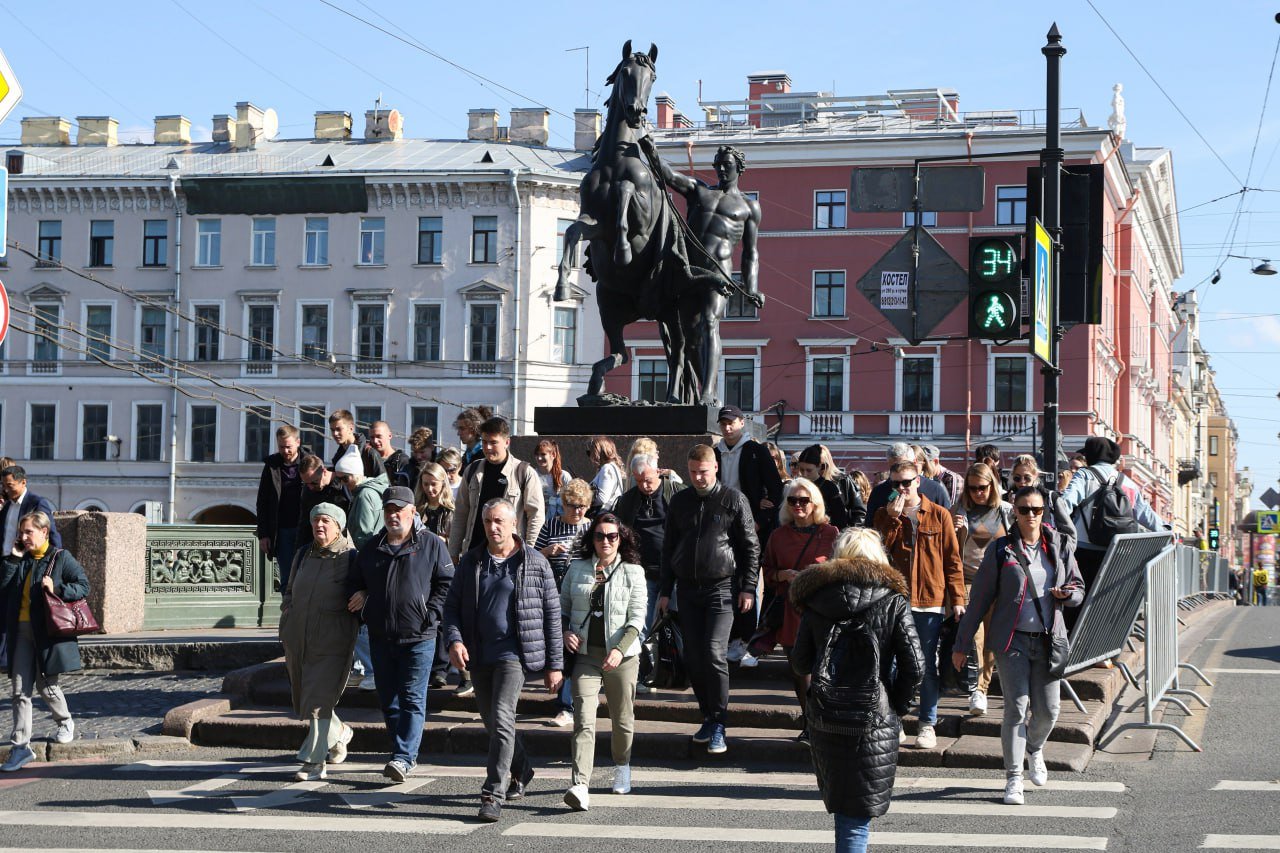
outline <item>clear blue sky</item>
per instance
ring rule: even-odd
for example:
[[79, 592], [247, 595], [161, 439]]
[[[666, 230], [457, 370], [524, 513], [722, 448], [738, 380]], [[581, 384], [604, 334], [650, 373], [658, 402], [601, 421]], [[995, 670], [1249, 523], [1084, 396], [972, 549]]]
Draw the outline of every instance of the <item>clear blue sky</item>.
[[[1280, 81], [1273, 88], [1249, 173], [1268, 78], [1280, 34], [1272, 6], [1239, 0], [1208, 4], [1186, 0], [1092, 0], [1045, 4], [973, 0], [963, 4], [925, 0], [906, 7], [864, 3], [647, 3], [630, 13], [622, 3], [581, 4], [376, 2], [372, 0], [228, 0], [218, 3], [148, 0], [111, 4], [81, 0], [23, 4], [0, 0], [0, 43], [25, 88], [25, 101], [0, 128], [0, 144], [16, 142], [23, 114], [112, 115], [120, 119], [122, 141], [148, 139], [155, 114], [185, 113], [206, 139], [212, 114], [232, 112], [239, 99], [278, 110], [282, 137], [310, 135], [314, 110], [343, 109], [360, 116], [378, 97], [404, 114], [410, 136], [455, 138], [465, 135], [467, 109], [543, 104], [566, 116], [583, 104], [587, 53], [570, 49], [589, 46], [590, 88], [598, 94], [626, 39], [660, 46], [658, 90], [665, 90], [696, 119], [699, 88], [709, 101], [746, 97], [745, 75], [765, 68], [786, 70], [798, 90], [833, 89], [839, 94], [866, 94], [911, 87], [955, 87], [963, 110], [1042, 108], [1044, 34], [1056, 19], [1069, 52], [1064, 61], [1063, 105], [1080, 108], [1091, 124], [1105, 125], [1114, 82], [1124, 83], [1130, 141], [1173, 149], [1178, 207], [1187, 209], [1250, 186], [1237, 219], [1238, 195], [1185, 212], [1181, 218], [1185, 272], [1176, 289], [1198, 286], [1203, 296], [1203, 338], [1241, 438], [1239, 465], [1251, 467], [1258, 494], [1280, 477], [1279, 279], [1252, 276], [1249, 262], [1223, 254], [1280, 258], [1275, 229], [1280, 217]], [[344, 14], [333, 6], [347, 10], [502, 85], [490, 84]], [[567, 117], [552, 114], [552, 144], [569, 145], [573, 129]], [[1106, 25], [1110, 24], [1155, 79], [1150, 78]], [[1211, 287], [1207, 280], [1220, 266], [1223, 280]]]

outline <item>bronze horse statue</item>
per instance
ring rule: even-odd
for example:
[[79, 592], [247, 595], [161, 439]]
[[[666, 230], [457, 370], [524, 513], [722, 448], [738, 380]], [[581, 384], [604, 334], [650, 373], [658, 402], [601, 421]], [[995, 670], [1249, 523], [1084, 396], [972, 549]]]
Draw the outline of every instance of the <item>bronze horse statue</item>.
[[613, 88], [608, 102], [605, 126], [594, 151], [592, 167], [580, 185], [580, 215], [566, 230], [554, 301], [566, 301], [569, 296], [568, 281], [575, 247], [580, 240], [588, 240], [585, 269], [596, 283], [600, 317], [610, 354], [594, 364], [587, 395], [600, 395], [607, 372], [630, 361], [622, 333], [627, 325], [640, 320], [657, 320], [668, 363], [667, 403], [697, 403], [698, 391], [687, 372], [682, 335], [675, 308], [678, 292], [692, 283], [681, 230], [668, 198], [636, 143], [643, 134], [649, 96], [655, 79], [658, 50], [652, 43], [647, 53], [632, 52], [630, 40], [623, 47], [621, 61], [605, 82]]

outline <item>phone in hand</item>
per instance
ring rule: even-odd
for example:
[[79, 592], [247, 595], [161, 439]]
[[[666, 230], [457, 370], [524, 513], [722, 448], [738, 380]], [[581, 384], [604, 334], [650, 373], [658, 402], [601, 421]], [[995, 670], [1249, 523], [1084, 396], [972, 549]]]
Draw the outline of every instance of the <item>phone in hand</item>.
[[887, 497], [887, 502], [891, 503], [897, 500], [900, 496], [900, 492], [895, 488], [890, 491]]

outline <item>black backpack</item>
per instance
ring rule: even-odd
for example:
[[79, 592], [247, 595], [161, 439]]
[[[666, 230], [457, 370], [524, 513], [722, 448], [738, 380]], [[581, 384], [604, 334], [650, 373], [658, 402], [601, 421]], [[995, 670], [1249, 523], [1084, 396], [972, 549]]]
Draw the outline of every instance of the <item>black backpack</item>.
[[881, 654], [880, 641], [864, 617], [834, 623], [823, 645], [808, 693], [807, 705], [810, 713], [818, 722], [844, 729], [860, 731], [881, 722], [888, 701], [880, 678]]
[[653, 687], [682, 690], [690, 684], [683, 660], [684, 656], [683, 638], [673, 613], [669, 612], [655, 622], [642, 645], [639, 673], [639, 680]]
[[1116, 535], [1141, 532], [1143, 528], [1135, 519], [1133, 503], [1121, 487], [1123, 476], [1118, 470], [1112, 480], [1106, 480], [1096, 468], [1091, 466], [1087, 469], [1101, 484], [1092, 496], [1086, 528], [1091, 544], [1105, 548], [1110, 545]]

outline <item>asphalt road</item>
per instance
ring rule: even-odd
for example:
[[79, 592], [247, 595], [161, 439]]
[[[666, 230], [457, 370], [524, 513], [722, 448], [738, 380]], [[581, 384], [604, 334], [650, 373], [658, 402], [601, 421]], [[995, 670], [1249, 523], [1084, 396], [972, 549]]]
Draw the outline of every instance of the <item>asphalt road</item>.
[[[734, 768], [636, 767], [634, 793], [621, 797], [607, 794], [610, 767], [597, 769], [591, 811], [571, 814], [560, 801], [568, 780], [566, 764], [541, 766], [526, 800], [510, 805], [496, 826], [475, 822], [480, 769], [471, 761], [427, 765], [405, 785], [390, 789], [379, 773], [384, 756], [354, 755], [323, 783], [292, 783], [292, 756], [254, 751], [201, 749], [188, 752], [134, 756], [129, 764], [34, 765], [0, 782], [0, 849], [314, 851], [379, 851], [428, 846], [437, 851], [663, 851], [820, 849], [831, 846], [831, 824], [805, 767], [756, 767], [739, 755]], [[1280, 608], [1237, 608], [1220, 619], [1191, 657], [1215, 682], [1200, 691], [1213, 705], [1183, 723], [1206, 751], [1195, 754], [1172, 735], [1160, 734], [1150, 761], [1094, 762], [1085, 774], [1055, 776], [1044, 790], [1029, 787], [1025, 807], [1002, 806], [999, 773], [913, 768], [901, 774], [892, 810], [872, 825], [872, 850], [922, 851], [945, 847], [976, 849], [1074, 849], [1170, 853], [1203, 849], [1280, 850], [1280, 763], [1276, 713], [1280, 690]]]

